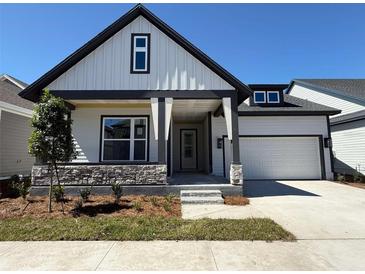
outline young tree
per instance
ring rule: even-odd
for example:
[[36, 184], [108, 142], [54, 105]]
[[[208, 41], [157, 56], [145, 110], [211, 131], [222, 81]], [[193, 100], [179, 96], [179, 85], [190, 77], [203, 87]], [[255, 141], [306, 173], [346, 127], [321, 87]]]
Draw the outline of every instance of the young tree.
[[57, 182], [59, 187], [61, 186], [59, 180], [57, 163], [62, 162], [66, 162], [76, 155], [75, 149], [72, 138], [71, 129], [72, 121], [70, 117], [70, 111], [62, 99], [54, 96], [47, 90], [45, 90], [39, 102], [35, 107], [31, 123], [33, 128], [33, 131], [29, 140], [29, 153], [48, 165], [48, 172], [50, 175], [49, 202], [49, 213], [52, 210], [51, 205], [53, 181], [53, 174], [56, 173]]

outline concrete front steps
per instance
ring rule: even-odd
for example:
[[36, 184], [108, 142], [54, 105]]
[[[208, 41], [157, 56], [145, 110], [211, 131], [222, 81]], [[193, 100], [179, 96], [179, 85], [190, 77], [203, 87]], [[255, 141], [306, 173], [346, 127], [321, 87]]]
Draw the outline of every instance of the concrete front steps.
[[224, 200], [222, 196], [222, 192], [219, 190], [181, 190], [180, 194], [181, 198], [181, 203], [184, 204], [224, 204]]

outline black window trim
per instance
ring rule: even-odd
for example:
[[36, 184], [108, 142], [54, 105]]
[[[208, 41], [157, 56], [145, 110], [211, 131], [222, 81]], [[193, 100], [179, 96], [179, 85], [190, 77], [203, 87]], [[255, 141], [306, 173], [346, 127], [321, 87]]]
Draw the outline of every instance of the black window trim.
[[[149, 115], [101, 115], [100, 118], [100, 125], [99, 146], [99, 162], [102, 163], [121, 163], [119, 164], [128, 163], [139, 163], [143, 162], [147, 163], [149, 162], [150, 146], [150, 119]], [[104, 129], [103, 127], [105, 118], [134, 118], [136, 119], [141, 118], [145, 118], [147, 122], [146, 129], [146, 141], [147, 143], [146, 160], [103, 160], [103, 133]]]
[[[151, 37], [150, 33], [132, 33], [131, 36], [131, 48], [130, 53], [131, 51], [130, 58], [130, 73], [133, 74], [149, 74], [150, 72], [150, 54], [151, 50], [150, 49]], [[134, 68], [134, 41], [136, 36], [143, 36], [147, 37], [147, 67], [146, 71], [135, 71]]]

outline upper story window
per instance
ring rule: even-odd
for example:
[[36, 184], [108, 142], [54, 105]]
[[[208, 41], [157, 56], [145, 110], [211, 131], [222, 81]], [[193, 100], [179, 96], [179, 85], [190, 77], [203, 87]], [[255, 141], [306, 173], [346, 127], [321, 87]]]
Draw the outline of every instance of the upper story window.
[[150, 63], [149, 65], [150, 59], [150, 34], [132, 34], [131, 39], [132, 39], [131, 48], [132, 52], [131, 57], [131, 73], [149, 73]]
[[264, 91], [255, 91], [254, 94], [254, 103], [266, 103], [266, 92]]
[[268, 91], [267, 94], [267, 103], [280, 103], [280, 99], [279, 92], [277, 91]]

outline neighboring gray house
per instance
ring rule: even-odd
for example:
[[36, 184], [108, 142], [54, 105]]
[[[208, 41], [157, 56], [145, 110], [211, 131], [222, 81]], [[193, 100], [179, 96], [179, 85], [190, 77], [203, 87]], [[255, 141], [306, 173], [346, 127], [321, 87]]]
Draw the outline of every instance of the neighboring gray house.
[[352, 174], [357, 170], [365, 175], [365, 79], [300, 79], [292, 81], [287, 92], [291, 95], [312, 101], [342, 110], [341, 114], [333, 116], [330, 121], [333, 143], [333, 153], [335, 157], [335, 172], [339, 173]]
[[0, 75], [0, 179], [7, 178], [12, 175], [18, 174], [29, 175], [35, 159], [28, 154], [28, 141], [31, 131], [30, 120], [32, 113], [33, 103], [21, 97], [17, 94], [27, 86], [25, 83], [15, 78], [5, 74]]
[[[329, 147], [330, 135], [327, 120], [329, 115], [339, 114], [340, 110], [283, 94], [283, 85], [245, 85], [141, 5], [138, 5], [21, 92], [22, 97], [37, 102], [44, 88], [48, 88], [50, 92], [64, 99], [70, 108], [73, 121], [73, 136], [79, 154], [75, 160], [61, 167], [61, 177], [67, 185], [93, 184], [97, 185], [120, 181], [126, 184], [169, 184], [176, 174], [197, 173], [215, 175], [210, 178], [229, 178], [232, 184], [241, 184], [243, 179], [329, 179], [333, 177]], [[44, 185], [48, 183], [43, 172], [46, 166], [38, 165], [34, 167], [33, 184]], [[193, 182], [182, 180], [184, 184]]]

